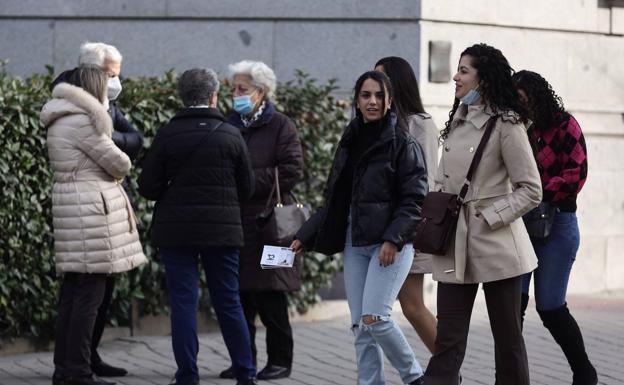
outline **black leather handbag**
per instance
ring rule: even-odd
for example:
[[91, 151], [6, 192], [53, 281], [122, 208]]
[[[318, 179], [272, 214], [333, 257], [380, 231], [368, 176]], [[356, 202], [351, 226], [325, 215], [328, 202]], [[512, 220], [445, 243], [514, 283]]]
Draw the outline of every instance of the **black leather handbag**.
[[470, 165], [464, 184], [461, 189], [459, 194], [453, 194], [440, 191], [430, 191], [426, 196], [423, 203], [422, 212], [422, 219], [417, 227], [413, 242], [414, 248], [420, 252], [438, 255], [444, 255], [449, 247], [451, 240], [455, 235], [459, 213], [470, 184], [473, 174], [481, 159], [486, 144], [490, 137], [496, 122], [496, 115], [490, 119]]
[[[285, 247], [290, 246], [296, 233], [309, 218], [311, 209], [308, 205], [301, 204], [293, 194], [289, 194], [293, 197], [295, 204], [284, 205], [282, 199], [279, 184], [278, 168], [276, 166], [275, 171], [275, 181], [264, 210], [256, 216], [256, 226], [260, 240], [266, 245], [279, 246]], [[277, 202], [273, 207], [271, 204], [273, 197], [277, 192]]]
[[541, 202], [538, 206], [533, 209], [523, 216], [523, 220], [528, 233], [531, 238], [542, 239], [547, 238], [550, 234], [554, 219], [559, 210], [556, 206], [548, 202]]

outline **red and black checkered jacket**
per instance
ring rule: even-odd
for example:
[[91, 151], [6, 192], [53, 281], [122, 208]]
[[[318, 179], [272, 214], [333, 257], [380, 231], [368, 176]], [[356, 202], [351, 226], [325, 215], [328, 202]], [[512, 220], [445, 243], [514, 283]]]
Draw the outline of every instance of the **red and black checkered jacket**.
[[561, 211], [576, 212], [576, 196], [582, 188], [587, 178], [587, 152], [585, 140], [580, 126], [574, 117], [566, 113], [559, 125], [541, 131], [534, 124], [528, 132], [534, 149], [543, 187], [543, 201], [555, 203]]

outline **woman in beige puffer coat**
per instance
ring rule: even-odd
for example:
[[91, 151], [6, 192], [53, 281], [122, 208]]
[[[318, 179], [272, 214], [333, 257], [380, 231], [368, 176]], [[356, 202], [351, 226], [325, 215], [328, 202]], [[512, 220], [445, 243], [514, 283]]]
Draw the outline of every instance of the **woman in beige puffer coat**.
[[134, 213], [128, 198], [121, 184], [122, 178], [130, 171], [131, 161], [112, 141], [112, 121], [104, 106], [107, 77], [102, 71], [94, 67], [80, 67], [68, 82], [56, 86], [52, 93], [53, 99], [43, 107], [40, 118], [47, 129], [47, 142], [49, 159], [54, 172], [53, 203], [54, 252], [57, 272], [64, 274], [60, 293], [54, 361], [55, 365], [53, 383], [76, 384], [97, 384], [99, 380], [93, 378], [90, 366], [90, 350], [92, 331], [97, 310], [103, 298], [106, 275], [131, 270], [147, 261], [141, 246]]

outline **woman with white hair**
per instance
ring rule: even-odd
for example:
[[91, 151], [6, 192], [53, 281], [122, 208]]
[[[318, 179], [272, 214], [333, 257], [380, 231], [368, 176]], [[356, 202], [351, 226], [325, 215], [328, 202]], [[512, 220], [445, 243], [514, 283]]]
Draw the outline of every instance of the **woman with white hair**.
[[[290, 376], [293, 354], [293, 337], [288, 315], [286, 292], [298, 290], [301, 284], [300, 277], [302, 260], [298, 257], [292, 269], [282, 269], [262, 270], [260, 265], [263, 243], [259, 237], [255, 225], [257, 215], [264, 210], [275, 182], [277, 170], [281, 195], [285, 204], [293, 203], [290, 192], [303, 176], [303, 160], [301, 144], [295, 126], [289, 118], [277, 111], [272, 99], [276, 88], [276, 77], [272, 69], [262, 62], [245, 60], [229, 66], [233, 95], [233, 107], [235, 111], [228, 120], [240, 129], [248, 148], [255, 176], [255, 194], [241, 206], [245, 241], [240, 257], [240, 295], [251, 338], [251, 345], [254, 361], [256, 356], [254, 320], [257, 314], [266, 328], [267, 366], [258, 373], [258, 379], [276, 379]], [[234, 374], [231, 367], [221, 373], [221, 378], [232, 378]], [[274, 193], [270, 205], [276, 205], [276, 198]]]

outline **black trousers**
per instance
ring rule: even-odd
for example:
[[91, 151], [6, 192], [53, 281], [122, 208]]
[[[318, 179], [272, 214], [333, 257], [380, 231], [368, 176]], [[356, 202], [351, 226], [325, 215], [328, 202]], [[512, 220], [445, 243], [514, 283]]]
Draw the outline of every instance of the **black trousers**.
[[108, 310], [110, 306], [115, 286], [116, 279], [116, 275], [108, 275], [106, 278], [104, 296], [100, 305], [97, 311], [97, 315], [93, 329], [93, 334], [91, 344], [91, 364], [94, 365], [100, 364], [102, 360], [97, 351], [100, 342], [108, 319]]
[[65, 273], [63, 279], [59, 297], [58, 312], [56, 327], [56, 336], [54, 356], [55, 375], [62, 377], [87, 376], [92, 374], [90, 365], [91, 361], [91, 346], [93, 331], [98, 309], [101, 305], [105, 290], [107, 274], [69, 273]]
[[[495, 346], [496, 380], [498, 384], [513, 385], [530, 385], [527, 355], [521, 329], [521, 298], [522, 276], [497, 281], [484, 283], [483, 288]], [[437, 300], [438, 319], [437, 334], [434, 354], [430, 360], [425, 375], [425, 384], [430, 385], [453, 385], [458, 384], [459, 373], [465, 354], [470, 321], [474, 301], [478, 288], [478, 284], [451, 284], [439, 282]]]
[[250, 335], [253, 362], [256, 363], [257, 352], [255, 341], [256, 328], [254, 322], [257, 314], [259, 315], [262, 322], [266, 329], [266, 342], [268, 359], [266, 365], [276, 365], [284, 367], [291, 368], [293, 359], [293, 339], [291, 326], [289, 321], [287, 297], [285, 292], [279, 291], [241, 291], [240, 297]]

